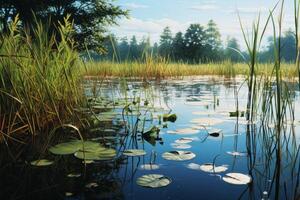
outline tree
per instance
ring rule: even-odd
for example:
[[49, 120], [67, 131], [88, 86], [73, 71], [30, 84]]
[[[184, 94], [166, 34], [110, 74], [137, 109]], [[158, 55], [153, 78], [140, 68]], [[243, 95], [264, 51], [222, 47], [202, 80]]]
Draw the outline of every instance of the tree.
[[160, 37], [160, 42], [159, 51], [161, 56], [165, 57], [169, 57], [172, 53], [172, 33], [169, 27], [165, 27]]
[[[281, 38], [281, 44], [280, 51], [281, 59], [286, 62], [294, 62], [296, 59], [296, 41], [294, 32], [291, 30], [286, 31], [284, 34]], [[275, 55], [274, 39], [273, 37], [269, 37], [268, 40], [268, 44], [266, 48], [267, 49], [262, 52], [260, 52], [259, 57], [261, 62], [270, 62], [274, 61], [274, 53]], [[275, 39], [278, 41], [279, 38]]]
[[118, 45], [118, 49], [120, 60], [123, 61], [127, 60], [129, 56], [130, 47], [128, 41], [127, 37], [123, 37], [123, 39], [122, 37], [120, 41], [122, 42], [119, 44]]
[[207, 39], [207, 46], [206, 57], [210, 60], [217, 60], [221, 59], [221, 54], [222, 46], [221, 35], [217, 27], [217, 25], [213, 20], [209, 20], [208, 24], [207, 25], [206, 33]]
[[232, 38], [228, 37], [227, 39], [227, 43], [225, 51], [225, 55], [226, 59], [228, 59], [234, 62], [237, 62], [241, 60], [241, 58], [238, 52], [239, 50], [240, 52], [240, 47], [236, 38]]
[[177, 61], [181, 60], [182, 59], [183, 59], [185, 45], [184, 47], [184, 40], [182, 32], [178, 32], [173, 39], [172, 45], [173, 55], [173, 59]]
[[106, 31], [105, 26], [117, 23], [116, 19], [122, 16], [127, 16], [128, 12], [113, 4], [111, 0], [42, 0], [6, 0], [0, 2], [0, 18], [2, 25], [2, 31], [7, 31], [7, 23], [18, 14], [24, 27], [31, 27], [36, 24], [36, 20], [46, 24], [51, 19], [49, 30], [53, 31], [54, 33], [58, 31], [56, 27], [58, 26], [58, 22], [62, 22], [67, 15], [71, 15], [71, 20], [74, 24], [74, 28], [75, 32], [74, 37], [78, 44], [79, 49], [85, 48], [85, 44], [91, 49], [95, 49], [100, 46], [104, 39], [103, 35]]
[[220, 50], [220, 49], [222, 45], [221, 39], [221, 35], [217, 27], [217, 25], [213, 20], [209, 20], [208, 24], [207, 25], [206, 33], [207, 37], [207, 43], [211, 48], [214, 52], [216, 49], [216, 51]]
[[139, 53], [137, 40], [135, 36], [132, 36], [131, 40], [130, 41], [130, 49], [129, 56], [130, 60], [135, 60], [139, 58]]
[[187, 30], [184, 37], [184, 40], [186, 56], [189, 61], [196, 62], [200, 62], [205, 60], [204, 54], [206, 43], [207, 45], [207, 37], [203, 27], [199, 24], [191, 24]]

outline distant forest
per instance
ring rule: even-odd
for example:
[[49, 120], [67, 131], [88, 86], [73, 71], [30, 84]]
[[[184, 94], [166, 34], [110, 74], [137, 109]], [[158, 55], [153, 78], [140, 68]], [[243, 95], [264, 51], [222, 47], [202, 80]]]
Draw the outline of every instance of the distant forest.
[[[247, 57], [247, 53], [241, 51], [240, 45], [235, 37], [228, 37], [224, 43], [221, 39], [221, 35], [216, 23], [210, 19], [206, 26], [203, 26], [199, 24], [191, 24], [185, 32], [178, 32], [173, 34], [171, 29], [166, 26], [161, 34], [159, 42], [151, 45], [149, 37], [144, 37], [138, 42], [136, 36], [129, 38], [126, 37], [118, 39], [114, 34], [109, 35], [104, 42], [106, 49], [101, 55], [95, 53], [91, 54], [93, 59], [98, 60], [128, 61], [141, 60], [147, 55], [151, 55], [153, 57], [162, 57], [174, 62], [198, 63], [213, 62], [217, 62], [225, 60], [229, 60], [233, 62], [243, 62]], [[293, 31], [289, 30], [282, 35], [281, 42], [281, 52], [282, 60], [286, 62], [293, 62], [296, 58], [296, 52], [295, 35]], [[274, 56], [274, 42], [273, 37], [270, 37], [265, 47], [259, 54], [259, 58], [260, 62], [269, 62], [273, 60]]]

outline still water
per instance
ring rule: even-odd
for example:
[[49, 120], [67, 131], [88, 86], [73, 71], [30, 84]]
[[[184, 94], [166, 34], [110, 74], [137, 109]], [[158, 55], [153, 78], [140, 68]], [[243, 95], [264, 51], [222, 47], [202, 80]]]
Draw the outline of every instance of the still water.
[[[0, 199], [130, 199], [135, 200], [172, 199], [176, 200], [223, 199], [298, 199], [300, 194], [299, 183], [299, 172], [300, 168], [298, 147], [300, 136], [300, 116], [297, 111], [300, 107], [298, 94], [296, 90], [291, 104], [295, 109], [295, 120], [293, 124], [288, 116], [282, 128], [280, 146], [277, 142], [274, 124], [271, 119], [268, 123], [261, 123], [264, 113], [258, 113], [257, 118], [252, 122], [247, 122], [242, 111], [246, 111], [247, 95], [247, 85], [243, 79], [228, 80], [223, 78], [205, 77], [191, 79], [142, 82], [138, 81], [125, 82], [120, 80], [96, 81], [86, 81], [84, 85], [86, 95], [90, 100], [89, 109], [81, 107], [81, 111], [92, 116], [91, 127], [83, 132], [85, 137], [117, 150], [116, 158], [106, 161], [95, 161], [85, 166], [82, 161], [70, 155], [61, 156], [53, 155], [47, 149], [41, 157], [55, 161], [53, 165], [44, 167], [30, 166], [30, 161], [40, 155], [31, 148], [24, 155], [26, 162], [21, 160], [15, 164], [1, 163]], [[151, 174], [160, 174], [168, 178], [169, 182], [167, 186], [156, 188], [143, 187], [137, 184], [138, 177]], [[169, 152], [176, 157], [179, 151], [184, 151], [191, 155], [187, 160], [177, 161], [165, 159], [164, 153]], [[122, 154], [129, 149], [143, 149], [147, 154], [139, 156], [129, 156]], [[234, 177], [227, 181], [228, 173], [239, 173], [251, 179], [245, 182]], [[162, 114], [176, 114], [176, 121], [172, 122], [163, 120]], [[146, 137], [144, 133], [154, 127], [158, 128], [153, 137]], [[213, 163], [215, 168], [205, 168], [208, 163]], [[234, 112], [239, 109], [239, 117]], [[231, 184], [236, 180], [239, 184]]]

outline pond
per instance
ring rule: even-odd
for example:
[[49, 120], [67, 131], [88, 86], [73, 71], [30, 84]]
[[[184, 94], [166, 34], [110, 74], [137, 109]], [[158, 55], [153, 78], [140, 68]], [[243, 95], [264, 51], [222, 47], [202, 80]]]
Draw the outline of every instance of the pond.
[[[94, 159], [94, 154], [86, 154], [85, 159], [77, 153], [87, 151], [78, 146], [75, 155], [59, 155], [48, 147], [42, 155], [32, 154], [32, 147], [26, 152], [25, 161], [21, 160], [15, 164], [1, 163], [1, 199], [145, 199], [190, 199], [294, 199], [299, 198], [299, 165], [300, 115], [297, 111], [300, 107], [299, 92], [295, 90], [291, 105], [295, 108], [295, 121], [292, 122], [290, 117], [285, 118], [280, 136], [276, 137], [276, 125], [270, 121], [262, 124], [263, 112], [252, 122], [246, 120], [245, 115], [247, 100], [247, 85], [243, 78], [230, 79], [213, 77], [200, 77], [180, 80], [150, 81], [146, 82], [114, 80], [100, 81], [86, 81], [83, 86], [90, 103], [88, 108], [79, 108], [80, 111], [91, 116], [89, 129], [81, 132], [91, 143], [87, 142], [84, 148], [91, 148], [96, 143], [106, 150], [114, 150], [115, 154], [99, 154], [98, 159]], [[36, 166], [30, 161], [43, 158], [50, 160], [52, 165], [44, 166]], [[75, 132], [71, 137], [62, 139], [48, 145], [52, 147], [75, 138], [79, 139]]]

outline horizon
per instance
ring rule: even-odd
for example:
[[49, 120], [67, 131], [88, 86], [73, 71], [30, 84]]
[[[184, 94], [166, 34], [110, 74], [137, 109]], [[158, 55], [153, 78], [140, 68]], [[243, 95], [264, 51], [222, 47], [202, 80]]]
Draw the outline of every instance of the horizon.
[[[124, 0], [115, 1], [115, 4], [129, 10], [129, 18], [127, 19], [123, 17], [117, 21], [118, 25], [111, 28], [109, 30], [119, 38], [127, 37], [129, 40], [134, 34], [139, 41], [144, 37], [149, 37], [152, 45], [156, 42], [159, 43], [160, 35], [165, 27], [170, 27], [173, 37], [177, 31], [185, 32], [189, 25], [193, 23], [197, 23], [205, 27], [211, 18], [217, 25], [221, 34], [222, 44], [224, 45], [228, 37], [235, 37], [244, 51], [245, 47], [238, 17], [239, 12], [243, 26], [247, 30], [251, 30], [252, 23], [260, 13], [262, 22], [266, 21], [270, 9], [271, 9], [275, 6], [277, 1], [273, 0], [269, 1], [258, 1], [260, 0], [247, 1], [227, 0], [226, 2], [219, 0], [203, 0], [199, 1], [195, 0], [166, 0], [162, 1], [154, 0], [132, 0], [128, 1]], [[283, 32], [284, 32], [291, 28], [294, 29], [293, 7], [293, 3], [285, 1], [284, 10], [284, 21]], [[267, 38], [273, 34], [271, 25], [270, 23], [264, 37], [262, 48], [266, 46], [267, 42]], [[275, 13], [275, 21], [277, 17]], [[293, 12], [288, 12], [290, 10]]]

